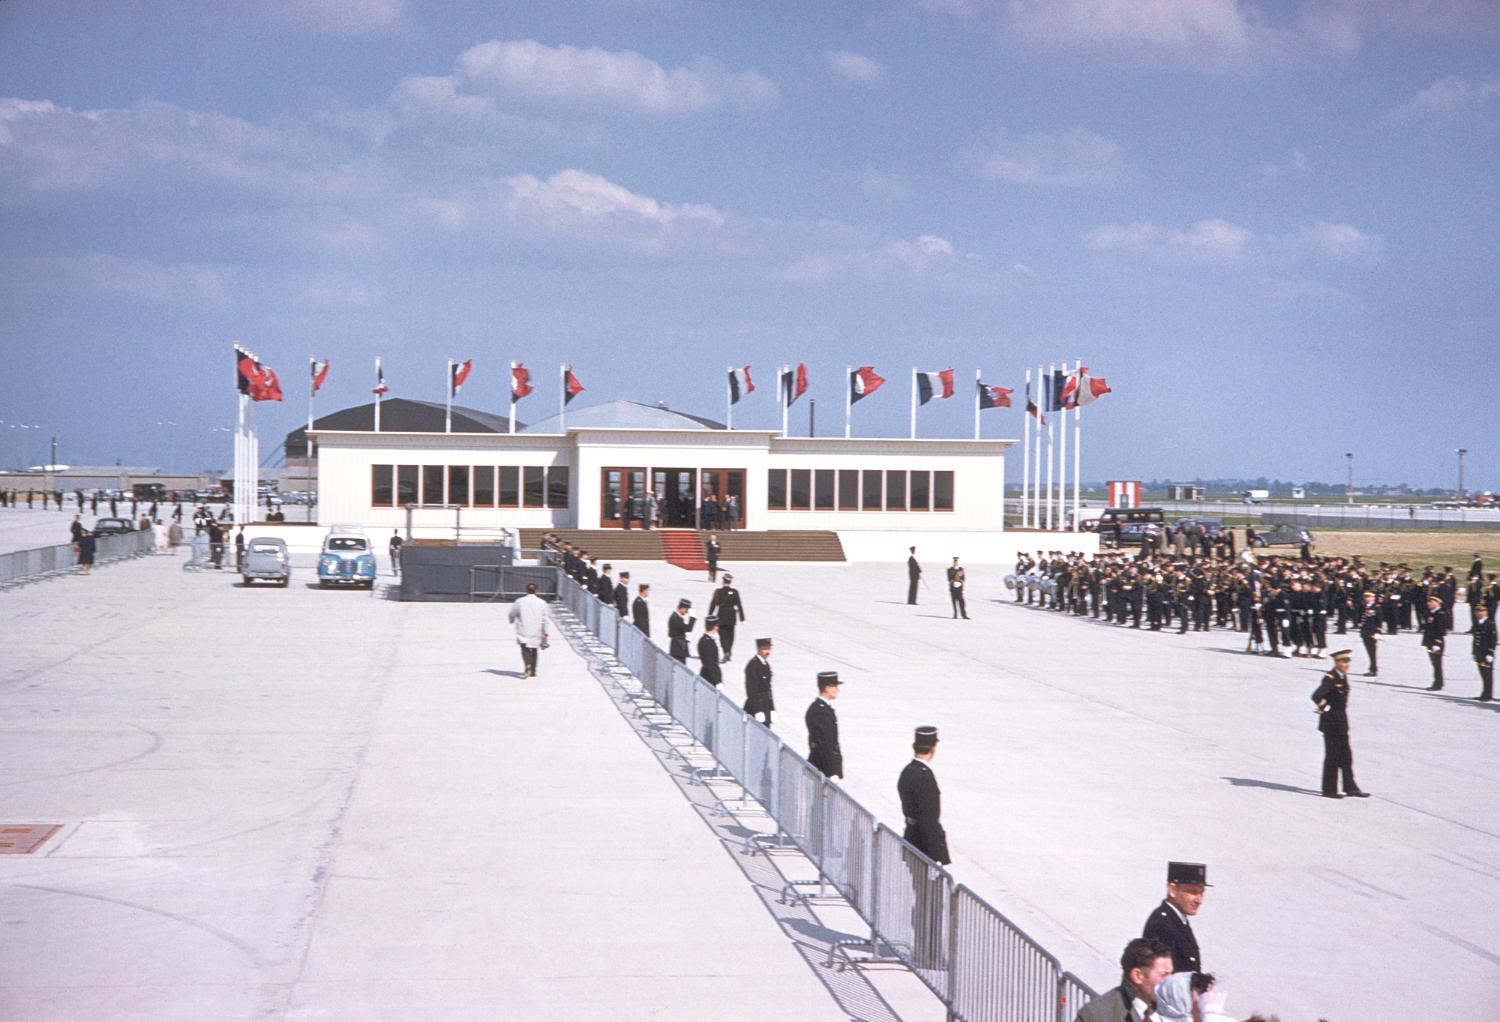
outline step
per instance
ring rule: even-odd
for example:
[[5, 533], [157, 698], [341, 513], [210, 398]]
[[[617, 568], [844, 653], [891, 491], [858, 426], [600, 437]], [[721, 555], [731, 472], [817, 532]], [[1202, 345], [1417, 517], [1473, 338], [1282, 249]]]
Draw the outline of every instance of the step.
[[704, 553], [703, 543], [698, 533], [691, 530], [658, 530], [661, 537], [662, 549], [667, 562], [688, 571], [706, 571], [708, 566]]

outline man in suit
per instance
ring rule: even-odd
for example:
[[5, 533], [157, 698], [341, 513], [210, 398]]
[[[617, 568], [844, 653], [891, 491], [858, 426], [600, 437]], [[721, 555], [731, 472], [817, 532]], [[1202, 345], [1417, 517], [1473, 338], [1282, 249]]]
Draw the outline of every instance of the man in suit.
[[1171, 951], [1174, 972], [1204, 972], [1198, 945], [1188, 917], [1195, 915], [1201, 906], [1207, 884], [1205, 864], [1173, 861], [1168, 864], [1166, 897], [1145, 921], [1142, 937], [1158, 941]]
[[716, 637], [720, 621], [712, 613], [704, 619], [704, 632], [700, 637], [697, 644], [697, 654], [700, 661], [699, 675], [716, 687], [722, 683], [719, 648]]
[[1120, 984], [1085, 1005], [1076, 1015], [1075, 1022], [1144, 1022], [1149, 1013], [1154, 1016], [1156, 986], [1173, 973], [1170, 949], [1149, 938], [1137, 938], [1126, 945], [1120, 960], [1122, 975]]
[[1364, 592], [1359, 621], [1359, 633], [1369, 660], [1369, 668], [1365, 674], [1366, 677], [1376, 677], [1378, 673], [1377, 647], [1380, 633], [1381, 617], [1377, 593], [1371, 589]]
[[621, 620], [627, 619], [630, 612], [630, 592], [629, 587], [631, 575], [629, 571], [622, 571], [619, 575], [619, 580], [612, 597], [612, 601]]
[[638, 594], [632, 605], [632, 624], [647, 637], [651, 635], [649, 605], [650, 587], [649, 583], [640, 583], [638, 587]]
[[1482, 683], [1482, 693], [1476, 698], [1480, 701], [1491, 701], [1493, 697], [1493, 676], [1494, 662], [1497, 645], [1497, 630], [1496, 623], [1487, 606], [1482, 602], [1474, 607], [1475, 618], [1472, 642], [1472, 652]]
[[1447, 634], [1451, 626], [1449, 616], [1443, 608], [1443, 599], [1435, 594], [1427, 598], [1427, 618], [1422, 630], [1422, 645], [1427, 650], [1433, 670], [1433, 683], [1428, 687], [1428, 691], [1440, 691], [1444, 688], [1443, 668], [1442, 664]]
[[732, 585], [733, 575], [727, 572], [723, 576], [722, 584], [714, 593], [710, 602], [709, 613], [718, 617], [720, 622], [720, 634], [719, 643], [723, 651], [722, 662], [728, 663], [731, 658], [737, 624], [746, 620], [740, 594]]
[[[1362, 798], [1369, 796], [1355, 782], [1352, 765], [1352, 754], [1348, 734], [1347, 702], [1350, 693], [1347, 672], [1351, 657], [1350, 650], [1339, 650], [1332, 654], [1334, 665], [1324, 676], [1311, 698], [1316, 704], [1319, 714], [1319, 729], [1323, 737], [1325, 749], [1322, 777], [1322, 795], [1327, 798], [1338, 799], [1346, 796]], [[1338, 781], [1341, 772], [1344, 791], [1342, 795], [1338, 792]]]
[[669, 656], [681, 663], [686, 663], [689, 652], [688, 638], [696, 620], [690, 616], [691, 602], [687, 597], [679, 600], [676, 611], [668, 618]]
[[705, 546], [705, 553], [709, 580], [714, 582], [717, 578], [718, 564], [720, 558], [721, 548], [716, 536], [711, 534]]
[[805, 714], [809, 746], [808, 761], [826, 776], [842, 778], [842, 755], [839, 743], [837, 718], [831, 703], [838, 697], [841, 683], [836, 672], [824, 671], [817, 674], [818, 697], [813, 700]]
[[907, 601], [907, 605], [917, 605], [917, 591], [922, 569], [915, 556], [916, 547], [912, 545], [909, 549], [909, 557], [907, 562], [909, 583]]
[[756, 639], [757, 654], [746, 662], [744, 674], [747, 697], [743, 708], [749, 715], [764, 714], [764, 724], [769, 728], [774, 705], [772, 686], [773, 673], [768, 658], [772, 648], [772, 641], [769, 637]]
[[959, 558], [954, 555], [951, 565], [946, 572], [954, 619], [960, 618], [960, 613], [964, 619], [968, 619], [964, 595], [965, 569], [959, 565]]

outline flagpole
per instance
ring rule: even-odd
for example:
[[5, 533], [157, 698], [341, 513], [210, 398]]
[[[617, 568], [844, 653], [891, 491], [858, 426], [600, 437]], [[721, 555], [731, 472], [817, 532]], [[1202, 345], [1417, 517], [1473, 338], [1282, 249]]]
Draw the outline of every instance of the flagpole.
[[510, 382], [510, 412], [508, 425], [510, 434], [515, 434], [516, 400], [516, 391], [515, 370], [517, 366], [517, 362], [512, 360], [510, 364], [511, 371]]
[[778, 387], [780, 394], [780, 398], [782, 417], [781, 428], [782, 438], [786, 437], [788, 424], [789, 394], [788, 378], [789, 364], [783, 364], [778, 379]]
[[567, 397], [567, 364], [560, 364], [560, 375], [559, 377], [561, 385], [560, 396], [560, 424], [559, 429], [562, 434], [566, 434], [566, 428], [565, 424]]
[[452, 405], [454, 375], [453, 370], [455, 363], [450, 357], [447, 362], [446, 398], [445, 407], [445, 433], [451, 433]]
[[916, 439], [917, 392], [917, 366], [913, 366], [910, 382], [911, 388], [910, 411], [910, 439]]
[[308, 415], [308, 430], [311, 431], [314, 427], [314, 412], [316, 365], [316, 361], [315, 356], [309, 356], [309, 363], [310, 365]]
[[726, 369], [726, 429], [733, 430], [733, 388], [730, 379], [733, 372], [733, 367], [729, 365]]
[[[381, 402], [384, 394], [377, 392], [374, 410], [374, 431], [378, 433], [381, 428], [380, 424], [381, 418]], [[381, 372], [381, 359], [378, 355], [376, 358], [377, 378], [377, 387], [383, 387], [383, 378]]]
[[1037, 395], [1036, 393], [1037, 415], [1033, 431], [1034, 435], [1033, 482], [1031, 490], [1032, 502], [1032, 528], [1038, 530], [1042, 528], [1041, 484], [1042, 478], [1042, 440], [1044, 415], [1042, 411], [1043, 398], [1040, 392], [1043, 367], [1039, 364], [1036, 370]]
[[1074, 411], [1074, 449], [1073, 480], [1074, 500], [1073, 531], [1078, 531], [1081, 511], [1080, 468], [1081, 462], [1081, 428], [1080, 421], [1082, 402], [1082, 390], [1085, 383], [1081, 358], [1074, 360], [1078, 383]]
[[[1024, 409], [1023, 424], [1023, 471], [1021, 491], [1021, 528], [1028, 528], [1030, 524], [1029, 499], [1031, 430], [1030, 425], [1033, 417], [1029, 409]], [[1031, 399], [1031, 371], [1028, 367], [1025, 371], [1025, 389], [1027, 404]]]
[[851, 437], [852, 391], [852, 377], [853, 367], [846, 365], [845, 387], [845, 431], [844, 435], [847, 440]]
[[[977, 440], [981, 439], [981, 405], [979, 393], [982, 371], [980, 368], [976, 368], [976, 386], [974, 394], [974, 439]], [[1002, 487], [1002, 506], [1003, 504], [1003, 485]]]
[[253, 403], [248, 407], [247, 446], [247, 482], [246, 496], [243, 506], [243, 515], [236, 515], [236, 524], [246, 524], [254, 521], [258, 505], [259, 459], [258, 436], [258, 411]]
[[[1067, 459], [1066, 455], [1067, 441], [1067, 407], [1060, 408], [1061, 420], [1059, 446], [1057, 503], [1058, 501], [1057, 528], [1063, 532], [1066, 528], [1066, 473]], [[1061, 363], [1063, 373], [1066, 373], [1066, 361]]]

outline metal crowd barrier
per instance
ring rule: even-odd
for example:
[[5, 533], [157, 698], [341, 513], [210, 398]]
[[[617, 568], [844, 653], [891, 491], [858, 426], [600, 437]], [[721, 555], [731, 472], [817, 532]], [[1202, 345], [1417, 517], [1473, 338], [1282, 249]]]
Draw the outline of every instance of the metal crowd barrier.
[[[907, 967], [944, 1003], [953, 1022], [1072, 1022], [1080, 1006], [1097, 995], [1024, 932], [875, 817], [780, 738], [688, 667], [678, 662], [559, 570], [560, 601], [586, 630], [614, 652], [619, 665], [639, 682], [638, 693], [622, 682], [641, 716], [659, 733], [679, 740], [668, 744], [700, 776], [730, 777], [744, 793], [736, 812], [758, 803], [777, 828], [775, 834], [751, 835], [747, 850], [796, 849], [816, 867], [816, 880], [788, 882], [783, 899], [800, 887], [832, 888], [870, 926], [870, 939], [835, 943], [825, 964], [857, 967], [869, 961], [895, 961]], [[703, 754], [679, 743], [686, 736], [712, 758], [712, 769], [701, 765]], [[863, 949], [869, 957], [854, 958], [855, 949]]]
[[[51, 575], [73, 571], [77, 564], [77, 555], [71, 542], [0, 554], [0, 586], [38, 579]], [[95, 566], [135, 557], [153, 551], [155, 544], [154, 534], [148, 530], [96, 536]]]

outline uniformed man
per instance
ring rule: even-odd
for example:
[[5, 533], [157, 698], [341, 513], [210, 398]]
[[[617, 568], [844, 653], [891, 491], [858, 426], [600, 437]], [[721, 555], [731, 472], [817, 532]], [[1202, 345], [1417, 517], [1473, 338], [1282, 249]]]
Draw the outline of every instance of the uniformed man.
[[649, 606], [650, 584], [641, 582], [638, 587], [638, 594], [632, 604], [632, 624], [646, 636], [650, 637], [650, 619]]
[[613, 595], [613, 603], [621, 620], [625, 619], [630, 614], [630, 580], [631, 576], [629, 571], [620, 571], [618, 582]]
[[772, 686], [772, 670], [768, 660], [772, 647], [772, 640], [767, 637], [756, 639], [757, 654], [746, 662], [744, 674], [747, 697], [743, 708], [749, 715], [764, 714], [764, 722], [769, 728], [774, 705]]
[[1141, 936], [1159, 941], [1171, 950], [1174, 972], [1204, 972], [1199, 948], [1188, 917], [1195, 915], [1201, 906], [1208, 883], [1205, 864], [1173, 861], [1168, 864], [1166, 897], [1147, 919]]
[[[1325, 749], [1322, 777], [1322, 793], [1324, 797], [1336, 799], [1346, 796], [1359, 798], [1368, 797], [1368, 793], [1360, 789], [1355, 780], [1352, 765], [1352, 754], [1348, 734], [1347, 704], [1350, 692], [1347, 673], [1351, 657], [1350, 651], [1346, 649], [1332, 653], [1333, 668], [1325, 673], [1318, 687], [1311, 696], [1319, 712], [1319, 729], [1323, 737]], [[1342, 772], [1343, 794], [1338, 792], [1338, 781]]]
[[915, 556], [916, 547], [912, 545], [909, 549], [909, 557], [907, 562], [909, 583], [907, 601], [907, 605], [917, 605], [917, 591], [922, 569]]
[[1422, 631], [1422, 645], [1427, 650], [1433, 670], [1433, 683], [1428, 687], [1428, 691], [1442, 691], [1444, 684], [1442, 663], [1447, 635], [1450, 627], [1449, 618], [1442, 605], [1442, 598], [1435, 594], [1427, 598], [1427, 618]]
[[705, 556], [709, 581], [715, 581], [717, 577], [721, 548], [716, 535], [710, 535], [705, 545]]
[[675, 611], [668, 620], [669, 656], [681, 663], [686, 663], [689, 653], [688, 637], [697, 620], [689, 615], [691, 601], [686, 598], [681, 598]]
[[1495, 656], [1497, 645], [1497, 630], [1496, 623], [1487, 606], [1483, 602], [1474, 606], [1475, 619], [1472, 642], [1472, 652], [1482, 683], [1482, 693], [1476, 698], [1480, 701], [1491, 701], [1493, 697], [1493, 673]]
[[964, 595], [965, 575], [965, 569], [959, 565], [959, 558], [954, 555], [951, 566], [947, 570], [947, 579], [954, 619], [960, 618], [960, 613], [964, 619], [968, 619]]
[[719, 642], [723, 652], [722, 662], [727, 663], [731, 658], [737, 624], [745, 620], [745, 615], [739, 591], [733, 587], [733, 574], [724, 572], [721, 586], [714, 593], [710, 600], [709, 613], [718, 617], [720, 625]]
[[[904, 839], [929, 859], [940, 865], [948, 865], [951, 861], [941, 820], [941, 795], [935, 776], [930, 766], [938, 740], [937, 727], [922, 726], [915, 729], [913, 748], [914, 757], [901, 772], [898, 781], [898, 792], [905, 821]], [[941, 892], [937, 873], [918, 860], [911, 860], [909, 864], [914, 895], [912, 912], [913, 964], [917, 968], [940, 969], [944, 967]]]
[[1365, 591], [1363, 595], [1358, 627], [1360, 636], [1369, 661], [1369, 669], [1364, 673], [1366, 677], [1378, 677], [1378, 659], [1377, 650], [1381, 621], [1381, 612], [1378, 603], [1378, 593], [1372, 589]]
[[697, 652], [700, 663], [699, 675], [716, 687], [722, 683], [720, 660], [720, 652], [716, 637], [719, 625], [719, 619], [710, 613], [704, 620], [704, 633], [700, 637], [697, 644]]
[[596, 598], [602, 602], [612, 603], [615, 589], [615, 582], [612, 576], [612, 564], [605, 563], [602, 568], [601, 574], [597, 580], [593, 591]]
[[842, 778], [842, 756], [839, 740], [837, 717], [831, 704], [839, 695], [841, 684], [837, 672], [825, 671], [817, 674], [818, 697], [813, 700], [805, 714], [809, 746], [808, 761], [826, 776]]

